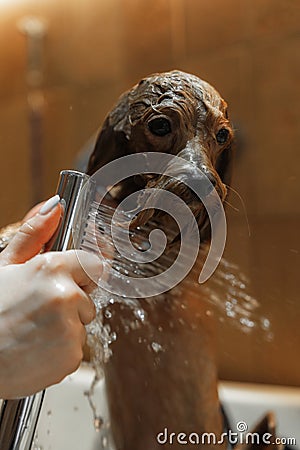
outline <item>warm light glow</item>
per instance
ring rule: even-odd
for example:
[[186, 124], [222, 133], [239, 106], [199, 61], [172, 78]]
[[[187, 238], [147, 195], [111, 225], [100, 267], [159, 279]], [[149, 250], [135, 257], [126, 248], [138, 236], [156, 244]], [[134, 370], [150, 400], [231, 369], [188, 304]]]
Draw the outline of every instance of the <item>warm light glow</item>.
[[19, 10], [22, 10], [22, 6], [26, 5], [26, 3], [29, 3], [28, 0], [0, 0], [0, 18], [4, 20], [5, 15], [13, 13], [13, 14], [18, 13]]
[[0, 8], [2, 5], [13, 6], [17, 4], [20, 3], [20, 0], [0, 0]]

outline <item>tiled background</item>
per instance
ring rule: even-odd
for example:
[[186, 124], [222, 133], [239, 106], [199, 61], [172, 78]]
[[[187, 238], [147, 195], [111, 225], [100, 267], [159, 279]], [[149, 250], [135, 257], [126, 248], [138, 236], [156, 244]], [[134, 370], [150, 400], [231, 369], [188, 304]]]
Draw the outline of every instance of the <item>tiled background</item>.
[[17, 23], [24, 16], [33, 15], [46, 21], [48, 29], [44, 44], [44, 68], [42, 121], [43, 181], [39, 194], [43, 199], [53, 193], [60, 169], [73, 167], [75, 157], [98, 127], [120, 93], [149, 73], [177, 68], [194, 73], [214, 84], [229, 103], [239, 142], [233, 185], [245, 202], [251, 233], [249, 237], [245, 215], [241, 203], [234, 193], [229, 201], [241, 211], [228, 210], [230, 228], [226, 257], [238, 265], [249, 278], [249, 290], [261, 303], [260, 313], [270, 318], [274, 338], [269, 342], [260, 331], [244, 334], [229, 321], [217, 325], [221, 377], [225, 378], [300, 385], [299, 343], [300, 339], [299, 252], [300, 204], [299, 200], [300, 124], [300, 0], [20, 0], [0, 0], [0, 149], [2, 161], [1, 192], [1, 225], [18, 219], [32, 204], [32, 185], [29, 159], [30, 149], [30, 133], [26, 78], [26, 39], [18, 30]]

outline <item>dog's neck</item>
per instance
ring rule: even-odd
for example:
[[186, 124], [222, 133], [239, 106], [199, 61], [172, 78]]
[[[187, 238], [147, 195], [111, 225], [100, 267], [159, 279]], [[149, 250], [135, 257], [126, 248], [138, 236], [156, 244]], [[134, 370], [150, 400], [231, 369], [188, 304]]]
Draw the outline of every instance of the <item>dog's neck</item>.
[[[109, 321], [110, 326], [117, 334], [117, 339], [111, 346], [113, 355], [105, 367], [106, 380], [111, 416], [112, 431], [116, 442], [116, 447], [125, 450], [153, 450], [162, 448], [156, 437], [160, 432], [177, 433], [214, 433], [219, 437], [223, 430], [222, 416], [217, 393], [217, 375], [213, 344], [214, 328], [213, 321], [207, 314], [207, 305], [201, 297], [201, 289], [188, 289], [189, 280], [185, 280], [181, 285], [158, 299], [140, 301], [147, 317], [143, 323], [135, 321], [131, 310], [121, 305], [114, 305], [113, 317]], [[165, 449], [178, 449], [182, 447], [172, 436], [165, 445]], [[130, 330], [123, 323], [136, 323]], [[212, 444], [206, 444], [202, 448], [213, 448]]]

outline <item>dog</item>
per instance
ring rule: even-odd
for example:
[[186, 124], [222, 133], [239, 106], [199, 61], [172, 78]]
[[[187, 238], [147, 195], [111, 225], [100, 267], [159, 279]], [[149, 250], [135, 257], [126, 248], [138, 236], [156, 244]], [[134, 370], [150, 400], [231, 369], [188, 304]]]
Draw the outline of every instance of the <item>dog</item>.
[[[111, 346], [112, 355], [105, 367], [106, 382], [110, 409], [112, 430], [117, 449], [130, 450], [154, 450], [161, 447], [158, 433], [213, 433], [220, 438], [223, 430], [223, 418], [217, 394], [217, 372], [213, 346], [213, 324], [208, 316], [205, 302], [201, 301], [201, 287], [192, 293], [185, 289], [185, 295], [178, 300], [171, 291], [165, 295], [164, 300], [154, 299], [143, 304], [147, 317], [146, 323], [127, 333], [124, 327], [124, 320], [131, 321], [131, 312], [121, 305], [113, 305], [113, 316], [108, 322], [119, 337]], [[186, 184], [199, 186], [204, 185], [201, 173], [206, 175], [223, 203], [227, 195], [227, 187], [230, 182], [233, 156], [233, 129], [228, 116], [226, 103], [212, 86], [195, 76], [179, 71], [172, 71], [167, 73], [155, 74], [144, 79], [122, 96], [107, 117], [97, 139], [94, 150], [89, 160], [87, 172], [90, 176], [111, 161], [126, 155], [144, 152], [163, 152], [183, 158], [176, 179], [168, 176], [148, 174], [131, 177], [110, 189], [110, 203], [117, 205], [130, 194], [144, 188], [157, 188], [170, 191], [184, 200], [192, 212], [198, 224], [202, 242], [209, 241], [210, 235], [206, 210], [201, 201]], [[132, 228], [152, 222], [168, 233], [169, 223], [165, 214], [155, 209], [147, 210], [138, 214], [133, 220]], [[165, 443], [165, 448], [180, 449], [182, 444], [178, 443], [174, 436]], [[153, 343], [157, 343], [161, 351], [153, 352]], [[201, 448], [212, 448], [214, 444], [207, 442]], [[171, 245], [176, 240], [173, 232]], [[191, 166], [201, 170], [193, 171]], [[225, 448], [225, 442], [219, 446]]]

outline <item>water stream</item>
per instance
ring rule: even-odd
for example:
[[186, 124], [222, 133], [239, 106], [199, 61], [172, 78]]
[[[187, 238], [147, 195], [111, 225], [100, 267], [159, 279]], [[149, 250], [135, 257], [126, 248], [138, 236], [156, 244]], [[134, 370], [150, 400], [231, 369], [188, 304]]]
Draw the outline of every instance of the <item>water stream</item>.
[[[112, 354], [111, 345], [118, 337], [116, 332], [108, 321], [113, 315], [111, 308], [115, 303], [120, 303], [122, 308], [129, 308], [131, 312], [131, 319], [124, 319], [123, 324], [125, 332], [146, 324], [148, 320], [144, 302], [150, 302], [154, 299], [137, 298], [116, 294], [111, 288], [116, 282], [129, 283], [137, 277], [149, 277], [161, 272], [174, 263], [174, 251], [167, 251], [153, 262], [144, 264], [136, 257], [135, 261], [124, 258], [119, 251], [123, 244], [127, 243], [128, 229], [120, 223], [117, 241], [119, 250], [117, 250], [111, 231], [111, 222], [114, 209], [107, 206], [99, 207], [96, 203], [92, 209], [84, 240], [81, 248], [98, 253], [99, 249], [105, 249], [104, 262], [106, 267], [105, 282], [95, 290], [92, 296], [96, 306], [97, 314], [95, 320], [87, 327], [88, 337], [88, 343], [91, 349], [91, 363], [95, 371], [94, 381], [87, 395], [94, 414], [95, 429], [99, 430], [104, 425], [100, 412], [96, 411], [93, 399], [94, 388], [99, 379], [103, 378], [103, 366], [108, 360]], [[199, 285], [196, 277], [190, 274], [187, 281], [178, 285], [166, 294], [161, 294], [159, 300], [163, 301], [165, 295], [171, 295], [175, 302], [180, 302], [183, 294], [183, 289], [200, 296], [207, 304], [207, 315], [213, 315], [220, 321], [230, 321], [233, 327], [237, 327], [243, 333], [249, 333], [259, 328], [267, 340], [272, 340], [272, 332], [269, 318], [261, 316], [259, 302], [249, 293], [248, 281], [236, 265], [222, 258], [214, 275], [203, 285]], [[131, 241], [138, 251], [138, 255], [149, 249], [148, 233], [158, 225], [150, 222], [147, 226], [140, 227], [129, 233]], [[155, 353], [164, 350], [158, 342], [150, 342], [151, 351]], [[200, 251], [200, 259], [205, 257], [207, 250], [205, 244]], [[128, 216], [124, 216], [124, 223], [131, 219]], [[91, 223], [96, 224], [96, 228], [90, 227]], [[193, 271], [198, 270], [194, 266]]]

